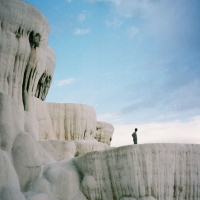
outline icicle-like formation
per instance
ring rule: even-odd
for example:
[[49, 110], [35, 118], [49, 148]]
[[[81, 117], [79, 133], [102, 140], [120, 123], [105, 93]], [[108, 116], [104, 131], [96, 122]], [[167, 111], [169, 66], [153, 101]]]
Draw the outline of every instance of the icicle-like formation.
[[52, 78], [55, 65], [55, 57], [53, 51], [47, 46], [48, 40], [49, 28], [48, 23], [44, 16], [35, 8], [28, 4], [18, 0], [0, 0], [0, 72], [0, 92], [7, 94], [13, 98], [18, 104], [24, 104], [24, 110], [31, 110], [32, 103], [30, 98], [35, 95], [39, 99], [44, 100], [48, 92]]

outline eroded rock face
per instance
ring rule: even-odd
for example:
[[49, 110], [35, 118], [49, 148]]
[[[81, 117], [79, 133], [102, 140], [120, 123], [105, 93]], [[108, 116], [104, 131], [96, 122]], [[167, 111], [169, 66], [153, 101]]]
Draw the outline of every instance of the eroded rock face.
[[27, 133], [22, 133], [18, 134], [14, 142], [12, 149], [12, 155], [14, 163], [13, 163], [19, 179], [21, 191], [25, 191], [28, 184], [34, 180], [39, 176], [41, 169], [44, 164], [54, 160], [50, 155], [48, 157], [48, 155], [44, 157], [43, 151], [37, 142], [33, 139], [31, 135]]
[[9, 154], [4, 151], [0, 150], [0, 199], [3, 200], [14, 200], [12, 199], [19, 200], [25, 200], [25, 198], [21, 191], [20, 190], [19, 182], [17, 174], [14, 168], [10, 159]]
[[50, 87], [51, 82], [52, 78], [51, 75], [48, 75], [47, 72], [44, 72], [40, 78], [38, 84], [37, 89], [35, 95], [38, 98], [42, 100], [45, 100], [47, 94]]
[[40, 100], [41, 99], [34, 98], [35, 105], [34, 103], [35, 109], [34, 108], [35, 112], [36, 119], [38, 123], [38, 127], [37, 140], [57, 140], [56, 136], [54, 132], [52, 120], [50, 114], [49, 115], [48, 105], [47, 103]]
[[[99, 144], [94, 138], [96, 127], [96, 113], [92, 107], [85, 105], [77, 104], [63, 105], [53, 104], [49, 105], [43, 102], [48, 92], [52, 79], [55, 63], [55, 58], [54, 54], [47, 44], [49, 29], [47, 21], [43, 15], [35, 8], [28, 4], [18, 0], [0, 0], [0, 100], [0, 196], [2, 200], [17, 199], [38, 200], [52, 198], [49, 195], [51, 191], [49, 184], [45, 186], [46, 190], [43, 192], [36, 192], [28, 191], [32, 182], [38, 178], [42, 172], [44, 165], [55, 160], [69, 159], [89, 151], [100, 150], [108, 148], [108, 145]], [[82, 140], [91, 140], [87, 142], [72, 142], [72, 147], [65, 144], [59, 143], [59, 140]], [[42, 147], [38, 142], [40, 139], [48, 141], [50, 145]], [[48, 140], [58, 140], [51, 142]], [[57, 180], [57, 174], [54, 179]], [[40, 184], [45, 182], [42, 180]], [[75, 187], [72, 183], [71, 187]], [[76, 195], [78, 199], [80, 195]], [[26, 195], [24, 196], [21, 191]]]
[[63, 141], [82, 140], [92, 140], [96, 139], [99, 142], [104, 143], [110, 146], [114, 129], [113, 125], [105, 122], [96, 121], [96, 113], [94, 109], [90, 106], [81, 104], [63, 103], [47, 103], [35, 98], [34, 100], [35, 104], [36, 116], [39, 126], [39, 136], [37, 136], [38, 140], [59, 140]]
[[0, 0], [0, 76], [0, 92], [4, 93], [10, 96], [20, 105], [23, 101], [24, 109], [27, 111], [31, 109], [31, 97], [35, 95], [40, 99], [44, 100], [48, 91], [53, 73], [55, 64], [55, 57], [53, 51], [47, 46], [49, 27], [46, 18], [35, 8], [28, 4], [18, 0]]
[[[104, 200], [151, 200], [192, 199], [199, 199], [200, 195], [198, 191], [198, 188], [200, 177], [198, 170], [200, 166], [200, 145], [162, 144], [145, 144], [143, 145], [131, 145], [108, 150], [88, 153], [70, 160], [51, 163], [45, 166], [44, 169], [43, 175], [32, 184], [30, 191], [37, 193], [38, 190], [45, 193], [47, 189], [41, 190], [41, 188], [46, 188], [48, 183], [50, 188], [54, 188], [51, 192], [49, 199], [53, 195], [56, 199], [91, 200], [99, 199]], [[80, 198], [74, 198], [78, 193]], [[71, 188], [74, 183], [75, 188]]]
[[48, 103], [44, 102], [39, 99], [35, 98], [34, 101], [34, 105], [35, 115], [37, 119], [39, 127], [39, 135], [37, 136], [38, 140], [60, 140], [64, 141], [79, 140], [94, 140], [96, 132], [96, 113], [94, 109], [90, 106], [82, 104], [62, 103]]
[[[35, 8], [28, 4], [18, 0], [0, 0], [0, 86], [0, 149], [5, 151], [8, 156], [0, 162], [3, 163], [9, 161], [13, 168], [15, 175], [10, 171], [8, 165], [6, 170], [2, 165], [0, 168], [0, 173], [4, 173], [7, 177], [12, 176], [10, 182], [6, 182], [4, 177], [0, 182], [4, 184], [0, 188], [0, 195], [1, 199], [9, 200], [10, 199], [25, 199], [20, 190], [25, 190], [26, 186], [34, 179], [38, 177], [42, 165], [53, 160], [53, 158], [48, 154], [44, 148], [39, 145], [36, 141], [39, 128], [35, 113], [33, 111], [34, 107], [33, 96], [35, 95], [41, 75], [45, 73], [52, 76], [55, 63], [55, 58], [54, 54], [47, 44], [49, 29], [47, 21], [41, 13]], [[13, 186], [16, 178], [19, 186]]]
[[96, 114], [95, 110], [91, 106], [80, 104], [70, 104], [72, 103], [64, 104], [48, 103], [48, 108], [53, 127], [54, 133], [57, 139], [60, 140], [79, 140], [83, 139], [87, 140], [89, 139], [93, 139], [96, 131]]
[[84, 140], [68, 141], [52, 140], [50, 141], [39, 141], [39, 144], [45, 149], [46, 149], [53, 158], [58, 161], [61, 160], [70, 159], [83, 154], [94, 151], [98, 151], [105, 150], [110, 148], [108, 145], [100, 143], [94, 140]]
[[[83, 192], [88, 199], [111, 199], [119, 199], [123, 197], [132, 197], [138, 199], [156, 199], [160, 200], [171, 199], [191, 199], [200, 198], [198, 192], [198, 186], [200, 178], [198, 171], [200, 164], [199, 157], [200, 159], [200, 146], [198, 145], [161, 144], [148, 144], [144, 145], [126, 146], [115, 149], [102, 152], [92, 152], [82, 156], [73, 159], [76, 166], [80, 174], [82, 174], [82, 185], [84, 182]], [[84, 181], [85, 179], [89, 180], [93, 177], [95, 183], [90, 191], [90, 181]]]
[[114, 132], [114, 128], [112, 124], [105, 122], [97, 121], [96, 130], [96, 132], [95, 139], [100, 142], [104, 143], [110, 146], [110, 144], [112, 140], [112, 136]]
[[6, 187], [14, 188], [20, 190], [18, 178], [14, 168], [10, 159], [9, 154], [4, 151], [0, 150], [0, 182], [0, 189]]
[[20, 190], [21, 189], [18, 189], [10, 187], [4, 187], [0, 188], [0, 194], [1, 200], [26, 200], [23, 194]]
[[24, 131], [24, 115], [23, 106], [15, 103], [14, 99], [7, 95], [0, 92], [0, 148], [8, 153], [10, 153], [12, 148], [13, 143], [17, 134], [21, 131]]
[[[34, 181], [30, 186], [30, 188], [28, 192], [27, 193], [27, 197], [29, 194], [33, 194], [37, 195], [38, 193], [42, 193], [47, 194], [48, 198], [54, 200], [54, 199], [65, 200], [87, 200], [87, 199], [82, 192], [80, 188], [80, 176], [77, 172], [73, 162], [72, 160], [63, 160], [65, 161], [54, 162], [47, 165], [45, 165], [44, 170], [42, 176]], [[72, 184], [67, 184], [70, 182]]]

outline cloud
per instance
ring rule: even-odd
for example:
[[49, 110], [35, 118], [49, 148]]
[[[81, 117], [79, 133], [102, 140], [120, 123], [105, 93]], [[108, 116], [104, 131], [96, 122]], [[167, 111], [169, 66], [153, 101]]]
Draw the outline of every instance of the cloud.
[[132, 138], [131, 135], [134, 131], [135, 128], [138, 128], [138, 142], [139, 144], [150, 143], [188, 143], [199, 144], [200, 142], [200, 136], [199, 132], [200, 128], [200, 116], [197, 116], [192, 118], [187, 122], [174, 121], [162, 123], [158, 123], [154, 122], [146, 124], [142, 123], [137, 124], [121, 125], [114, 125], [115, 129], [111, 146], [120, 146], [133, 144]]
[[[86, 0], [89, 2], [93, 3], [106, 2], [111, 2], [117, 5], [119, 5], [121, 2], [121, 0]], [[123, 0], [125, 1], [127, 0]]]
[[[125, 102], [123, 106], [120, 111], [121, 117], [124, 117], [132, 115], [132, 119], [135, 121], [168, 120], [171, 115], [178, 119], [185, 118], [187, 114], [188, 116], [200, 112], [200, 89], [200, 82], [199, 78], [200, 76], [200, 72], [197, 66], [199, 65], [194, 65], [195, 69], [194, 70], [191, 64], [189, 67], [184, 68], [184, 62], [180, 61], [180, 68], [176, 64], [172, 64], [168, 63], [167, 66], [162, 65], [163, 70], [156, 68], [155, 73], [147, 63], [146, 69], [150, 71], [147, 77], [143, 80], [141, 75], [138, 76], [136, 72], [135, 74], [140, 79], [131, 81], [129, 85], [124, 88], [124, 98]], [[166, 117], [159, 118], [162, 115]]]
[[121, 26], [124, 22], [115, 18], [116, 19], [110, 20], [112, 21], [107, 20], [106, 22], [106, 26], [109, 27], [113, 28], [117, 28], [121, 27]]
[[[142, 121], [149, 122], [162, 119], [163, 121], [175, 119], [184, 119], [188, 116], [193, 116], [200, 112], [200, 59], [200, 27], [199, 18], [200, 0], [189, 1], [185, 0], [124, 0], [93, 0], [93, 2], [103, 2], [108, 4], [112, 10], [110, 12], [114, 19], [123, 19], [124, 22], [123, 27], [130, 27], [125, 31], [129, 37], [133, 37], [137, 36], [137, 41], [133, 44], [133, 54], [134, 60], [132, 60], [133, 66], [129, 67], [130, 76], [126, 76], [126, 84], [123, 88], [122, 95], [124, 99], [123, 104], [119, 112], [119, 116], [127, 119], [132, 117], [132, 121]], [[117, 20], [113, 21], [107, 21], [107, 26], [118, 25]]]
[[132, 17], [134, 15], [138, 14], [138, 12], [141, 8], [142, 5], [142, 7], [149, 1], [147, 0], [139, 0], [141, 1], [135, 0], [88, 0], [89, 2], [94, 3], [104, 2], [107, 3], [112, 3], [114, 6], [116, 11], [120, 14], [127, 17]]
[[106, 113], [102, 115], [98, 115], [97, 118], [99, 121], [108, 121], [108, 122], [112, 120], [112, 122], [119, 123], [121, 120], [119, 114], [115, 113]]
[[54, 82], [53, 85], [55, 87], [60, 87], [68, 85], [74, 82], [76, 80], [73, 78], [68, 78], [70, 79], [59, 80]]
[[127, 29], [126, 33], [129, 37], [133, 37], [138, 34], [139, 30], [135, 27], [131, 27]]
[[86, 20], [86, 15], [84, 14], [79, 14], [78, 17], [78, 21], [81, 21], [79, 22]]
[[66, 2], [70, 3], [71, 2], [73, 1], [71, 0], [66, 0]]
[[143, 30], [145, 34], [150, 34], [155, 37], [156, 41], [160, 43], [158, 47], [161, 47], [163, 51], [167, 48], [170, 52], [173, 48], [176, 52], [179, 48], [179, 51], [183, 51], [187, 48], [194, 49], [199, 48], [200, 38], [199, 36], [200, 32], [199, 14], [200, 4], [198, 0], [194, 0], [190, 2], [186, 0], [176, 0], [178, 1], [170, 0], [167, 1], [163, 0], [102, 0], [94, 0], [91, 2], [100, 2], [111, 3], [111, 8], [115, 7], [114, 8], [115, 12], [111, 12], [120, 15], [124, 17], [134, 18], [141, 23], [141, 30]]
[[90, 33], [90, 29], [81, 29], [77, 28], [76, 30], [75, 28], [74, 35], [82, 35]]

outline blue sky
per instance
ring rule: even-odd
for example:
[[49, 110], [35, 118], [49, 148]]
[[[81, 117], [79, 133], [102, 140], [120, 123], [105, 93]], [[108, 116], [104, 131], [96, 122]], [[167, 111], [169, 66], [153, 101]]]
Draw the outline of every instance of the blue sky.
[[[56, 54], [56, 67], [51, 88], [46, 100], [51, 102], [80, 103], [91, 105], [95, 108], [98, 120], [112, 123], [115, 127], [115, 138], [122, 136], [128, 138], [123, 144], [131, 143], [130, 133], [135, 126], [139, 127], [140, 133], [145, 137], [147, 131], [153, 135], [149, 136], [155, 139], [150, 142], [185, 142], [189, 141], [195, 143], [200, 142], [200, 138], [193, 137], [194, 141], [188, 140], [193, 136], [185, 134], [184, 138], [179, 137], [184, 130], [195, 127], [193, 135], [199, 130], [198, 121], [200, 113], [200, 0], [61, 0], [57, 1], [53, 0], [25, 0], [39, 9], [48, 19], [51, 29], [49, 37], [49, 44]], [[163, 131], [163, 127], [176, 127], [181, 127], [174, 133], [172, 129]], [[157, 130], [160, 134], [157, 141], [158, 136], [154, 134]], [[163, 136], [170, 133], [168, 140]], [[120, 145], [120, 141], [115, 140], [116, 145]], [[141, 143], [148, 142], [144, 139]], [[143, 127], [149, 128], [143, 131]]]

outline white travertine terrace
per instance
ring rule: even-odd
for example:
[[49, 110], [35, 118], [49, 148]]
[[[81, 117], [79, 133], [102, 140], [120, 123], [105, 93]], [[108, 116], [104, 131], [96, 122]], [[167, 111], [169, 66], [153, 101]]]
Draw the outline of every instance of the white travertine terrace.
[[[65, 160], [48, 164], [43, 168], [43, 172], [40, 178], [36, 179], [31, 186], [29, 193], [39, 192], [47, 194], [50, 200], [56, 198], [62, 200], [87, 200], [85, 199], [94, 200], [96, 199], [107, 200], [170, 200], [175, 199], [186, 200], [200, 199], [199, 189], [200, 173], [199, 175], [200, 161], [200, 145], [172, 144], [145, 144], [143, 145], [133, 145], [116, 148], [109, 150], [95, 152], [91, 152], [69, 160]], [[52, 190], [47, 190], [47, 188], [52, 188]]]
[[134, 145], [117, 148], [109, 147], [114, 129], [111, 124], [97, 121], [95, 111], [92, 107], [81, 104], [69, 104], [47, 103], [43, 101], [47, 95], [52, 79], [55, 63], [54, 53], [48, 46], [48, 39], [49, 27], [46, 19], [36, 8], [19, 0], [0, 0], [0, 200], [173, 200], [200, 200], [200, 145], [172, 144], [152, 144]]
[[20, 104], [23, 102], [25, 110], [31, 110], [31, 97], [35, 95], [40, 99], [44, 100], [47, 94], [51, 81], [55, 65], [55, 57], [53, 52], [47, 45], [49, 29], [48, 23], [44, 16], [35, 8], [28, 4], [18, 0], [1, 0], [0, 13], [0, 92], [7, 94], [13, 98], [16, 103]]
[[0, 150], [0, 199], [3, 200], [8, 200], [12, 199], [21, 200], [25, 200], [25, 198], [21, 191], [20, 192], [20, 187], [18, 177], [13, 166], [10, 158], [8, 154], [4, 151]]
[[110, 145], [110, 144], [112, 140], [112, 136], [114, 132], [114, 128], [112, 124], [105, 122], [97, 121], [96, 130], [95, 140], [96, 138], [97, 140], [97, 141]]
[[47, 150], [47, 151], [54, 159], [59, 161], [60, 160], [70, 159], [77, 156], [90, 152], [95, 151], [105, 150], [110, 148], [108, 145], [100, 143], [96, 141], [90, 140], [85, 140], [67, 141], [52, 140], [48, 141], [47, 140], [45, 141], [39, 141], [39, 143], [43, 148]]
[[93, 139], [96, 132], [96, 114], [95, 110], [91, 106], [80, 104], [65, 104], [47, 103], [50, 116], [52, 121], [53, 129], [57, 139], [62, 140], [74, 140], [87, 139]]
[[90, 106], [82, 104], [62, 103], [47, 103], [40, 100], [41, 99], [34, 98], [34, 109], [36, 117], [38, 122], [39, 128], [39, 135], [37, 135], [37, 140], [60, 140], [64, 141], [79, 140], [94, 140], [96, 132], [96, 123], [97, 125], [96, 117], [96, 113], [94, 109]]

